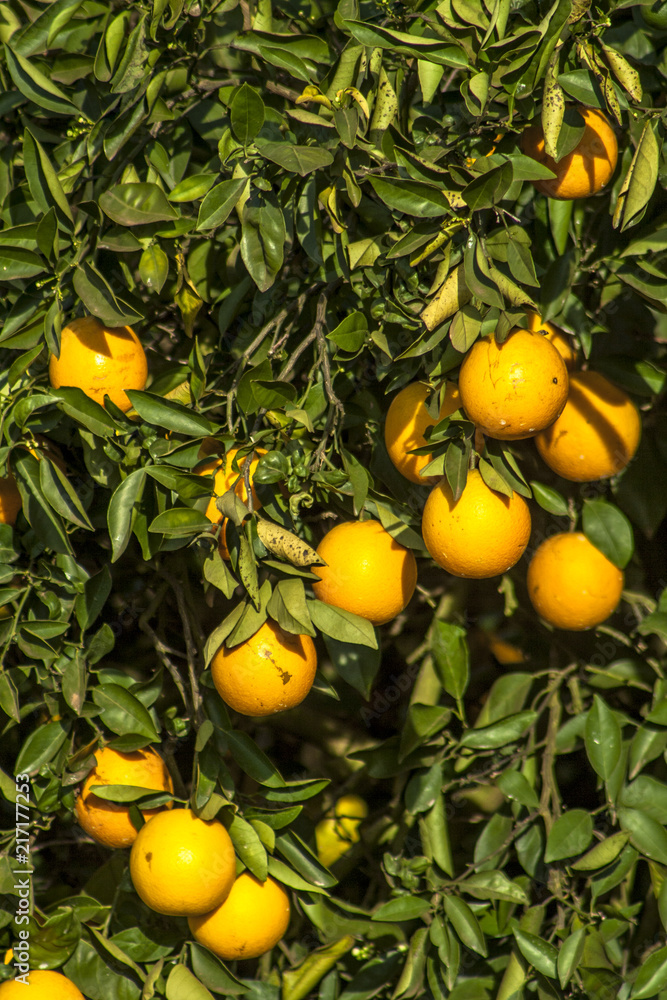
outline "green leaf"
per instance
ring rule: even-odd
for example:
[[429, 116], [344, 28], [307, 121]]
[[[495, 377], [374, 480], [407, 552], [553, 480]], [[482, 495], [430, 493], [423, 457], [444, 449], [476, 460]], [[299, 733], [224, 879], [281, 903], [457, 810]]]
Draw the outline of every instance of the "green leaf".
[[192, 408], [171, 400], [166, 399], [146, 391], [134, 390], [128, 390], [128, 395], [135, 410], [147, 423], [152, 423], [162, 428], [179, 433], [199, 437], [215, 433], [215, 426], [204, 416], [195, 412]]
[[166, 994], [167, 1000], [214, 1000], [213, 996], [209, 990], [204, 986], [200, 982], [184, 964], [175, 964], [169, 974], [166, 985]]
[[469, 653], [466, 638], [466, 630], [458, 626], [435, 619], [433, 623], [431, 642], [431, 648], [437, 673], [447, 693], [457, 701], [461, 699], [466, 690], [469, 680]]
[[483, 728], [470, 730], [464, 733], [460, 741], [461, 745], [473, 749], [496, 749], [517, 741], [533, 723], [537, 717], [537, 713], [533, 711], [523, 711]]
[[643, 217], [643, 213], [654, 191], [658, 178], [660, 159], [660, 146], [655, 134], [655, 125], [653, 120], [648, 120], [645, 124], [632, 161], [620, 189], [613, 218], [613, 227], [619, 227], [623, 231], [635, 224]]
[[565, 859], [581, 853], [586, 850], [590, 843], [593, 835], [593, 819], [589, 812], [581, 809], [570, 809], [555, 821], [548, 835], [545, 854], [546, 863]]
[[629, 836], [628, 832], [619, 832], [598, 843], [577, 861], [571, 864], [572, 869], [579, 871], [593, 871], [601, 869], [614, 862], [628, 842]]
[[462, 943], [468, 948], [485, 957], [487, 953], [485, 938], [478, 921], [473, 912], [467, 904], [457, 896], [445, 895], [443, 901], [445, 912]]
[[535, 791], [530, 784], [527, 779], [521, 772], [514, 770], [505, 770], [496, 781], [497, 786], [502, 791], [505, 796], [518, 802], [522, 805], [532, 810], [539, 808], [539, 800]]
[[329, 166], [333, 163], [333, 156], [329, 150], [315, 146], [295, 145], [288, 142], [262, 141], [256, 144], [260, 155], [282, 167], [289, 173], [296, 173], [302, 176]]
[[645, 813], [637, 809], [622, 807], [617, 810], [621, 828], [629, 832], [632, 845], [647, 858], [667, 866], [667, 832], [664, 826]]
[[377, 196], [391, 209], [420, 219], [424, 218], [439, 217], [452, 214], [450, 204], [437, 186], [418, 181], [397, 179], [388, 179], [371, 176], [369, 180]]
[[641, 966], [632, 988], [630, 995], [631, 1000], [646, 1000], [659, 994], [667, 985], [667, 947], [662, 947], [647, 958]]
[[229, 731], [224, 734], [224, 738], [228, 743], [231, 754], [241, 769], [253, 779], [270, 788], [283, 788], [285, 783], [277, 769], [269, 759], [245, 732]]
[[7, 245], [0, 245], [0, 282], [12, 282], [18, 279], [27, 279], [43, 272], [46, 268], [42, 258], [32, 251], [24, 248]]
[[221, 225], [226, 221], [239, 199], [248, 182], [244, 177], [224, 181], [212, 188], [205, 196], [200, 207], [196, 226], [197, 230], [214, 229]]
[[324, 603], [317, 600], [308, 600], [308, 607], [311, 619], [316, 629], [325, 635], [344, 643], [349, 643], [374, 649], [378, 648], [377, 638], [373, 627], [369, 621], [342, 609]]
[[472, 874], [458, 884], [461, 890], [478, 899], [487, 900], [505, 900], [509, 902], [527, 905], [529, 901], [526, 891], [506, 876], [504, 872], [497, 870], [487, 870]]
[[566, 500], [559, 492], [554, 489], [536, 481], [531, 480], [529, 484], [532, 490], [534, 499], [540, 507], [548, 512], [557, 516], [567, 516], [568, 512], [568, 505]]
[[325, 644], [333, 665], [339, 675], [366, 699], [370, 697], [372, 686], [381, 663], [381, 656], [379, 648], [369, 650], [368, 646], [338, 640], [325, 634], [324, 638]]
[[153, 742], [157, 742], [159, 738], [149, 713], [139, 700], [124, 688], [116, 684], [102, 684], [92, 689], [92, 696], [93, 700], [100, 710], [100, 718], [109, 729], [117, 735], [138, 734]]
[[142, 497], [145, 480], [145, 469], [137, 469], [124, 479], [116, 489], [111, 497], [107, 512], [107, 518], [108, 528], [112, 545], [112, 561], [116, 561], [123, 553], [130, 538], [133, 520], [134, 505]]
[[169, 203], [162, 189], [157, 184], [132, 182], [119, 184], [102, 193], [99, 199], [99, 205], [107, 216], [119, 224], [125, 226], [133, 226], [165, 221], [171, 221], [178, 218], [178, 213]]
[[15, 774], [27, 773], [32, 774], [36, 772], [55, 757], [67, 738], [67, 730], [60, 721], [53, 721], [40, 726], [32, 731], [23, 744], [16, 760], [14, 767]]
[[257, 878], [261, 881], [265, 881], [268, 873], [268, 864], [266, 851], [256, 831], [250, 823], [243, 819], [240, 815], [236, 813], [228, 829], [236, 854], [252, 873]]
[[262, 128], [265, 118], [265, 108], [263, 100], [254, 88], [244, 82], [236, 92], [230, 106], [230, 122], [232, 130], [237, 140], [245, 146], [252, 141]]
[[556, 948], [544, 939], [515, 927], [513, 933], [520, 951], [528, 963], [548, 978], [555, 979], [557, 975], [557, 966], [558, 952]]
[[633, 530], [629, 521], [623, 513], [614, 505], [603, 500], [592, 500], [585, 503], [583, 509], [583, 529], [588, 540], [600, 550], [618, 568], [623, 569], [632, 557], [634, 550]]
[[33, 63], [17, 51], [13, 51], [9, 44], [5, 44], [4, 49], [9, 73], [17, 89], [23, 96], [43, 109], [67, 116], [79, 116], [79, 110], [69, 99], [65, 93], [59, 88]]
[[619, 762], [621, 756], [622, 744], [621, 728], [615, 715], [602, 698], [596, 694], [592, 706], [587, 715], [585, 734], [585, 745], [588, 758], [597, 774], [605, 781], [610, 778]]
[[586, 931], [586, 927], [581, 927], [572, 932], [560, 945], [557, 961], [558, 978], [562, 989], [565, 988], [579, 965], [584, 950]]

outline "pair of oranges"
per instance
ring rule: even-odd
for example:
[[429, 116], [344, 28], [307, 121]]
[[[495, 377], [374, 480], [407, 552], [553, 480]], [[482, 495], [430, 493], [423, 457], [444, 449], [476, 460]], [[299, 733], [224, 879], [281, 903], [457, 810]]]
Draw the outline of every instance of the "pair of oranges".
[[270, 876], [263, 883], [246, 871], [238, 875], [233, 843], [224, 825], [216, 820], [204, 821], [188, 808], [147, 809], [143, 811], [144, 824], [138, 832], [130, 818], [128, 806], [101, 798], [93, 791], [97, 786], [128, 785], [151, 791], [173, 794], [173, 782], [163, 759], [151, 748], [125, 753], [106, 747], [96, 752], [96, 765], [86, 779], [76, 803], [75, 812], [80, 826], [99, 843], [111, 848], [131, 847], [130, 872], [136, 891], [147, 906], [161, 914], [187, 917], [193, 937], [226, 960], [258, 957], [274, 946], [284, 935], [290, 919], [290, 903], [287, 891]]

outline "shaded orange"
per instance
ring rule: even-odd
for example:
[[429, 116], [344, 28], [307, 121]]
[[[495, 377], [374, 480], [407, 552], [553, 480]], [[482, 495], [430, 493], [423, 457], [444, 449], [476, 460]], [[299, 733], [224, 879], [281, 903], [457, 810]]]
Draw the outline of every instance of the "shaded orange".
[[621, 599], [624, 583], [624, 574], [580, 532], [556, 534], [542, 543], [535, 553], [528, 568], [527, 581], [529, 597], [537, 613], [547, 622], [559, 629], [578, 631], [587, 630], [605, 621], [613, 612]]
[[560, 476], [571, 481], [586, 482], [613, 476], [625, 468], [636, 452], [641, 434], [641, 420], [638, 410], [628, 395], [598, 372], [587, 371], [574, 373], [570, 379], [570, 389], [567, 403], [560, 417], [547, 429], [536, 436], [535, 442], [540, 455], [547, 465]]
[[[234, 460], [240, 450], [239, 448], [232, 448], [225, 455], [211, 458], [196, 469], [197, 473], [202, 476], [214, 474], [214, 494], [209, 502], [205, 514], [213, 524], [222, 524], [219, 541], [220, 554], [224, 559], [229, 560], [229, 553], [226, 542], [226, 520], [217, 508], [216, 499], [233, 488], [235, 493], [244, 503], [248, 504], [248, 494], [245, 484], [244, 468], [248, 454], [237, 461], [239, 472], [233, 468]], [[259, 510], [262, 505], [253, 487], [253, 478], [261, 457], [267, 453], [266, 449], [255, 448], [255, 457], [250, 461], [249, 478], [254, 510]], [[211, 439], [205, 439], [199, 452], [201, 459], [211, 454]]]
[[[139, 833], [132, 823], [129, 814], [130, 806], [102, 799], [90, 790], [93, 785], [131, 785], [173, 793], [172, 779], [162, 758], [150, 747], [131, 752], [122, 753], [110, 747], [95, 751], [96, 765], [87, 777], [75, 805], [76, 817], [81, 827], [99, 843], [112, 848], [130, 847]], [[160, 812], [162, 808], [141, 811], [146, 820]]]
[[575, 368], [578, 354], [572, 338], [563, 331], [549, 322], [544, 322], [538, 313], [530, 312], [527, 315], [526, 329], [532, 332], [542, 332], [546, 339], [550, 341], [562, 357], [569, 372]]
[[[437, 481], [437, 477], [422, 477], [419, 472], [426, 467], [432, 459], [432, 454], [409, 454], [413, 449], [426, 446], [427, 442], [424, 436], [426, 429], [433, 426], [438, 422], [429, 415], [425, 402], [432, 390], [428, 383], [416, 382], [408, 385], [401, 389], [391, 402], [386, 416], [384, 428], [384, 439], [390, 459], [399, 472], [413, 482], [423, 485]], [[460, 408], [461, 402], [458, 387], [450, 381], [446, 386], [445, 394], [439, 412], [438, 420], [442, 420]]]
[[615, 169], [618, 156], [618, 147], [615, 134], [606, 116], [599, 110], [578, 106], [578, 110], [585, 124], [585, 130], [575, 149], [556, 163], [554, 159], [546, 154], [544, 146], [544, 135], [541, 125], [531, 125], [523, 133], [521, 144], [524, 153], [547, 167], [557, 175], [554, 179], [538, 180], [533, 182], [538, 190], [549, 197], [561, 200], [569, 200], [587, 197], [600, 191], [610, 180]]

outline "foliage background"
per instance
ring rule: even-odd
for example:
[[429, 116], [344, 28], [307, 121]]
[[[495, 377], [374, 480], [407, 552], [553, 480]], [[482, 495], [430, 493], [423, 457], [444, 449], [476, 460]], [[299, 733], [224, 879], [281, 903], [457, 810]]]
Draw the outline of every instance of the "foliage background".
[[[0, 623], [3, 772], [0, 944], [12, 944], [15, 912], [14, 773], [31, 775], [32, 960], [68, 974], [92, 1000], [241, 995], [258, 1000], [390, 997], [650, 997], [667, 995], [666, 565], [667, 457], [663, 400], [667, 230], [663, 140], [667, 32], [648, 27], [635, 2], [384, 2], [157, 0], [152, 3], [10, 0], [1, 4], [0, 288], [3, 302], [0, 463], [14, 472], [24, 504], [15, 529], [0, 524], [0, 603], [12, 613]], [[626, 597], [614, 619], [590, 634], [551, 633], [535, 619], [525, 593], [525, 559], [503, 579], [471, 583], [448, 577], [425, 557], [418, 527], [427, 489], [404, 481], [387, 459], [381, 429], [391, 392], [416, 379], [454, 378], [462, 356], [480, 332], [506, 333], [531, 305], [576, 336], [584, 360], [632, 393], [643, 412], [644, 437], [636, 461], [612, 483], [572, 485], [548, 475], [529, 442], [488, 443], [480, 467], [491, 486], [534, 496], [532, 551], [546, 535], [576, 522], [626, 573]], [[124, 750], [159, 743], [175, 774], [178, 798], [227, 823], [241, 861], [262, 878], [267, 871], [294, 889], [294, 917], [285, 942], [266, 959], [229, 969], [188, 939], [187, 924], [148, 912], [133, 893], [124, 854], [97, 847], [72, 822], [72, 805], [99, 739]], [[380, 630], [311, 598], [308, 573], [263, 548], [252, 516], [227, 529], [233, 561], [221, 562], [204, 513], [213, 482], [196, 474], [201, 441], [212, 434], [222, 446], [266, 447], [255, 481], [265, 516], [316, 545], [332, 518], [370, 514], [419, 554], [420, 588], [407, 613]], [[316, 689], [300, 709], [261, 722], [229, 717], [204, 667], [219, 644], [249, 637], [268, 613], [289, 630], [317, 635], [321, 666]], [[136, 328], [149, 355], [150, 383], [127, 414], [48, 384], [47, 363], [65, 322], [83, 313]], [[581, 135], [571, 101], [605, 109], [619, 133], [620, 161], [611, 187], [587, 202], [550, 202], [531, 186], [545, 171], [519, 152], [521, 130], [538, 115], [559, 155]], [[360, 843], [328, 872], [314, 855], [314, 826], [339, 794], [352, 791], [366, 796], [372, 810]], [[474, 428], [457, 417], [435, 429], [433, 470], [463, 485]], [[63, 450], [66, 473], [38, 446], [43, 434]]]

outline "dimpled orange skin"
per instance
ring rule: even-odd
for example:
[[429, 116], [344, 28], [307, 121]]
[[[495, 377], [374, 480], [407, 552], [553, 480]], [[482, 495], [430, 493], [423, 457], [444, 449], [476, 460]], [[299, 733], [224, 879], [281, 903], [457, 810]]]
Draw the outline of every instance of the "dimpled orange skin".
[[548, 623], [559, 629], [574, 631], [584, 631], [602, 623], [612, 614], [621, 599], [624, 583], [624, 573], [615, 566], [581, 532], [573, 533], [560, 533], [549, 538], [539, 546], [529, 565], [527, 579], [529, 597], [537, 613]]
[[251, 717], [262, 717], [292, 708], [301, 703], [310, 691], [316, 674], [317, 658], [314, 642], [308, 634], [297, 635], [284, 631], [275, 621], [267, 620], [251, 638], [232, 648], [221, 646], [211, 661], [212, 676], [216, 689], [225, 702], [236, 711]]
[[452, 575], [467, 578], [484, 579], [504, 573], [519, 560], [529, 541], [531, 529], [531, 515], [526, 501], [515, 491], [510, 498], [492, 490], [487, 486], [478, 470], [470, 470], [462, 496], [456, 502], [446, 479], [442, 478], [427, 499], [422, 518], [422, 534], [426, 546], [434, 561]]
[[69, 978], [58, 972], [49, 970], [31, 970], [28, 975], [28, 985], [14, 979], [3, 982], [0, 986], [0, 1000], [55, 1000], [85, 1000], [84, 996]]
[[526, 329], [532, 332], [542, 332], [546, 339], [550, 341], [564, 360], [568, 373], [575, 369], [578, 353], [573, 344], [572, 338], [549, 322], [544, 322], [537, 313], [529, 312], [527, 316]]
[[132, 407], [125, 390], [144, 390], [148, 372], [145, 352], [135, 332], [129, 327], [106, 327], [92, 316], [74, 320], [62, 329], [61, 336], [60, 356], [51, 355], [49, 365], [50, 382], [54, 388], [67, 387], [78, 387], [91, 398], [103, 406], [105, 393], [124, 413]]
[[557, 163], [545, 152], [543, 131], [540, 125], [529, 126], [523, 133], [521, 146], [524, 153], [547, 167], [557, 175], [554, 179], [537, 180], [533, 182], [538, 190], [549, 197], [561, 200], [570, 200], [587, 197], [600, 191], [612, 177], [618, 157], [618, 147], [615, 134], [607, 118], [601, 111], [579, 106], [578, 110], [585, 123], [585, 130], [576, 148]]
[[[431, 454], [410, 454], [411, 450], [428, 445], [424, 433], [428, 427], [436, 426], [436, 421], [431, 418], [425, 405], [425, 401], [432, 391], [428, 383], [416, 382], [408, 385], [399, 391], [390, 404], [384, 425], [384, 439], [390, 459], [399, 472], [412, 482], [424, 485], [437, 481], [437, 477], [421, 477], [420, 472], [433, 459]], [[446, 385], [445, 395], [439, 413], [439, 421], [450, 415], [461, 407], [460, 393], [457, 386], [451, 382]]]
[[547, 429], [536, 436], [535, 441], [539, 453], [545, 463], [560, 476], [573, 482], [588, 482], [613, 476], [626, 467], [636, 452], [641, 435], [641, 420], [638, 410], [628, 395], [596, 371], [577, 372], [571, 376], [568, 401], [560, 417]]
[[13, 526], [22, 507], [22, 501], [21, 496], [14, 478], [11, 474], [6, 477], [0, 477], [0, 523], [8, 524]]
[[234, 882], [236, 871], [236, 860], [232, 841], [224, 826], [218, 820], [206, 821], [200, 819], [189, 809], [175, 809], [160, 812], [142, 827], [132, 847], [130, 857], [130, 871], [134, 887], [144, 903], [157, 912], [174, 916], [193, 916], [208, 912], [218, 906], [227, 896]]
[[335, 526], [320, 542], [316, 552], [328, 565], [312, 569], [320, 578], [320, 582], [313, 583], [313, 591], [319, 600], [365, 618], [376, 626], [389, 622], [407, 606], [415, 590], [417, 579], [417, 565], [413, 552], [398, 543], [376, 520], [344, 522]]
[[236, 880], [226, 900], [213, 912], [189, 919], [189, 927], [197, 941], [207, 947], [223, 960], [248, 959], [260, 957], [274, 947], [286, 932], [290, 918], [290, 900], [287, 891], [277, 882], [270, 877], [263, 883], [247, 872], [243, 872]]
[[490, 335], [476, 341], [464, 359], [460, 369], [459, 386], [463, 406], [468, 417], [484, 434], [496, 439], [515, 440], [530, 437], [551, 424], [563, 410], [568, 396], [568, 373], [563, 359], [556, 348], [542, 334], [515, 328], [501, 345]]
[[[196, 471], [203, 476], [215, 473], [214, 486], [215, 494], [209, 502], [205, 513], [209, 520], [215, 524], [219, 524], [225, 521], [216, 505], [216, 499], [233, 487], [235, 494], [245, 503], [249, 502], [243, 471], [247, 456], [238, 460], [239, 472], [233, 469], [234, 459], [240, 449], [230, 449], [225, 456], [218, 456], [199, 466]], [[252, 483], [260, 458], [267, 453], [266, 449], [257, 448], [249, 468], [249, 477], [254, 509], [259, 510], [262, 505], [253, 487]], [[223, 559], [229, 560], [229, 553], [226, 542], [226, 523], [222, 523], [219, 541], [219, 550]], [[200, 457], [204, 457], [211, 446], [203, 443], [200, 449]]]
[[[173, 784], [165, 763], [153, 749], [147, 748], [124, 754], [109, 747], [95, 751], [96, 765], [86, 779], [75, 805], [75, 813], [80, 826], [99, 843], [111, 848], [124, 848], [132, 845], [138, 832], [130, 820], [129, 813], [130, 806], [105, 800], [90, 791], [91, 785], [131, 785], [163, 791], [173, 792]], [[157, 814], [161, 809], [141, 810], [145, 820]]]

